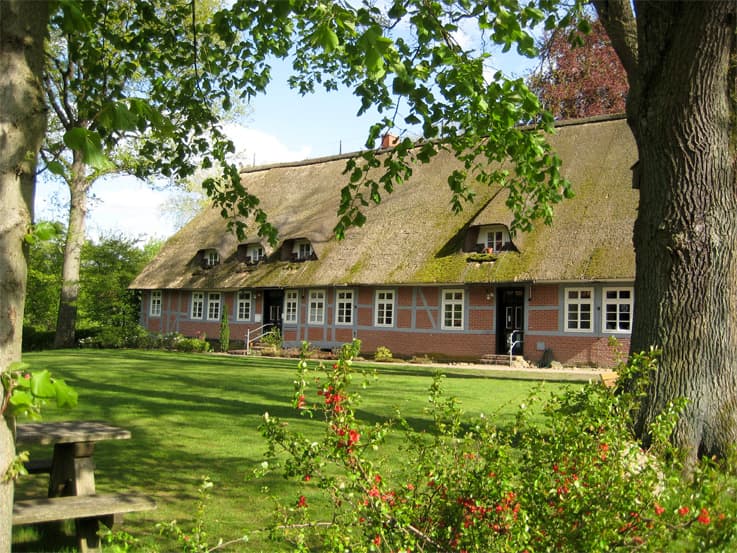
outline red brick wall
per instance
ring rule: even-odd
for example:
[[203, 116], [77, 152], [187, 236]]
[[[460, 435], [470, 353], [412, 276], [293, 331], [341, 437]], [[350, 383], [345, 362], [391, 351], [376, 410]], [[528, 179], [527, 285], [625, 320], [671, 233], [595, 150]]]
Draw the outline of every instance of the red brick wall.
[[[306, 304], [300, 291], [300, 325], [284, 327], [284, 340], [292, 343], [307, 340], [321, 347], [334, 347], [350, 341], [354, 335], [362, 341], [362, 351], [369, 353], [383, 345], [398, 355], [407, 356], [427, 354], [455, 358], [479, 358], [487, 353], [496, 353], [495, 320], [495, 299], [487, 299], [488, 286], [467, 285], [466, 289], [466, 331], [444, 331], [439, 328], [442, 322], [440, 295], [442, 287], [380, 287], [395, 290], [395, 326], [387, 329], [373, 327], [375, 288], [357, 288], [356, 326], [334, 327], [333, 289], [326, 289], [327, 308], [326, 312], [327, 324], [323, 326], [305, 326]], [[544, 349], [551, 349], [555, 360], [568, 364], [608, 366], [615, 362], [615, 354], [609, 349], [607, 337], [595, 337], [561, 333], [559, 327], [559, 285], [535, 285], [527, 299], [526, 324], [524, 354], [527, 359], [534, 362], [541, 359]], [[189, 304], [191, 295], [190, 291], [164, 291], [162, 295], [162, 317], [149, 317], [149, 292], [143, 293], [142, 324], [152, 332], [179, 332], [187, 336], [195, 336], [202, 333], [215, 340], [219, 334], [219, 321], [189, 320]], [[231, 322], [231, 341], [243, 341], [247, 330], [259, 327], [261, 323]], [[235, 294], [229, 291], [222, 296], [232, 320], [236, 305]], [[261, 314], [263, 302], [254, 298], [253, 307], [255, 313]], [[621, 349], [626, 352], [629, 346], [629, 338], [622, 338]]]

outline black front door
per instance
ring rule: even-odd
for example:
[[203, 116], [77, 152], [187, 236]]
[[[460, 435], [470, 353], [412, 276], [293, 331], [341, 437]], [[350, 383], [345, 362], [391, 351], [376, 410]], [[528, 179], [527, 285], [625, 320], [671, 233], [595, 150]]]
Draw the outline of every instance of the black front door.
[[524, 322], [524, 287], [515, 287], [511, 288], [497, 288], [497, 318], [496, 322], [497, 332], [497, 353], [502, 354], [508, 354], [510, 346], [510, 338], [519, 343], [514, 346], [513, 354], [518, 355], [522, 355], [522, 346]]
[[282, 313], [284, 298], [284, 290], [273, 289], [275, 290], [264, 290], [264, 324], [270, 324], [282, 331]]

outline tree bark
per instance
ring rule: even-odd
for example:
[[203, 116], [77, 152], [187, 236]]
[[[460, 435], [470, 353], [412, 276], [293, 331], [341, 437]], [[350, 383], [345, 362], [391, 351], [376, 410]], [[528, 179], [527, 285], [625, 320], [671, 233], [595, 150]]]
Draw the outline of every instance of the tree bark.
[[[46, 113], [41, 78], [44, 56], [44, 45], [49, 15], [47, 1], [0, 0], [0, 120], [0, 370], [6, 371], [11, 362], [20, 360], [27, 270], [27, 252], [24, 239], [30, 229], [35, 185], [35, 172], [36, 160], [45, 131]], [[11, 546], [13, 483], [2, 479], [15, 455], [14, 441], [11, 430], [12, 423], [3, 414], [0, 418], [0, 552], [10, 552]]]
[[[683, 397], [689, 400], [671, 440], [687, 454], [687, 470], [700, 455], [725, 455], [737, 440], [737, 201], [737, 179], [735, 171], [735, 73], [737, 2], [718, 2], [637, 2], [637, 64], [628, 68], [631, 88], [627, 109], [628, 119], [638, 145], [640, 202], [633, 238], [636, 255], [635, 310], [631, 349], [634, 353], [656, 345], [663, 351], [659, 370], [654, 374], [638, 422], [638, 431], [647, 444], [649, 426], [669, 401]], [[609, 32], [617, 32], [615, 27], [604, 22]], [[609, 6], [617, 2], [600, 2]]]
[[87, 168], [82, 159], [82, 152], [74, 151], [71, 172], [71, 179], [69, 183], [70, 195], [69, 221], [64, 253], [62, 269], [62, 283], [54, 345], [59, 348], [74, 346], [77, 315], [77, 302], [79, 294], [79, 286], [82, 249], [85, 241], [85, 221], [88, 210], [88, 199], [87, 195], [91, 184], [85, 173]]

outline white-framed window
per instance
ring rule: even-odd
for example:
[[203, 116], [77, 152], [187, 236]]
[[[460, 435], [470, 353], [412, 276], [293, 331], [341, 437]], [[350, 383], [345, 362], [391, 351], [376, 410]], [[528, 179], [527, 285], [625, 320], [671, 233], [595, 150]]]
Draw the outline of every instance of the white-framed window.
[[336, 293], [336, 319], [335, 321], [336, 325], [351, 325], [353, 322], [354, 298], [354, 290], [338, 290]]
[[632, 320], [634, 301], [634, 291], [632, 287], [627, 287], [623, 288], [603, 288], [602, 326], [603, 332], [624, 333], [630, 333], [632, 328]]
[[394, 305], [395, 295], [393, 290], [377, 290], [375, 294], [375, 315], [374, 320], [375, 326], [381, 326], [388, 327], [394, 325]]
[[292, 251], [294, 255], [296, 255], [298, 260], [307, 260], [311, 258], [313, 251], [311, 243], [307, 240], [297, 240], [295, 243]]
[[502, 250], [504, 243], [504, 235], [503, 231], [499, 230], [492, 230], [487, 232], [486, 244], [487, 248], [491, 248], [494, 252], [498, 252]]
[[205, 267], [212, 267], [216, 265], [220, 262], [220, 257], [218, 251], [214, 249], [209, 249], [204, 251], [203, 263]]
[[309, 290], [308, 315], [308, 324], [317, 325], [325, 324], [325, 290]]
[[154, 317], [160, 317], [162, 313], [162, 294], [161, 290], [153, 290], [150, 294], [149, 316]]
[[205, 297], [203, 292], [193, 292], [192, 294], [191, 303], [190, 318], [195, 319], [202, 319], [204, 314], [204, 297]]
[[481, 249], [496, 253], [502, 251], [506, 245], [510, 240], [509, 231], [502, 225], [493, 225], [480, 228], [477, 244]]
[[294, 324], [298, 323], [298, 290], [288, 290], [285, 292], [284, 307], [284, 323]]
[[219, 320], [221, 312], [220, 313], [221, 305], [221, 294], [218, 292], [212, 292], [208, 294], [208, 303], [207, 320]]
[[251, 263], [257, 263], [265, 257], [264, 247], [259, 244], [251, 244], [247, 246], [247, 250], [246, 254], [249, 258]]
[[594, 295], [593, 288], [565, 288], [565, 330], [572, 332], [591, 332], [593, 329], [593, 309]]
[[464, 326], [464, 290], [442, 290], [442, 311], [443, 315], [442, 322], [442, 328], [452, 330], [462, 330]]
[[236, 319], [240, 321], [246, 321], [251, 319], [252, 315], [252, 295], [250, 291], [244, 290], [240, 290], [237, 295], [237, 306]]

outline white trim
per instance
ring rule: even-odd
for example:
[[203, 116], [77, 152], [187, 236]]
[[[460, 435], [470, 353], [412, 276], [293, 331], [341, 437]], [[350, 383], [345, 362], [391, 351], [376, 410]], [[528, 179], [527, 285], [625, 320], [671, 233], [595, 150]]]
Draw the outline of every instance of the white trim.
[[[631, 334], [632, 329], [634, 302], [634, 287], [605, 287], [602, 291], [602, 332], [607, 334], [611, 333], [622, 334]], [[607, 318], [609, 306], [615, 307], [614, 311], [616, 328], [609, 328]], [[626, 323], [627, 328], [619, 328], [622, 322], [622, 315], [626, 315], [627, 320]], [[616, 297], [608, 298], [608, 293], [616, 294]], [[625, 298], [619, 296], [627, 294]]]
[[[375, 291], [374, 300], [374, 325], [378, 327], [394, 327], [396, 311], [395, 307], [396, 295], [394, 290], [380, 289]], [[383, 322], [380, 322], [380, 312], [383, 316]], [[385, 322], [388, 318], [390, 322]]]
[[308, 325], [325, 325], [326, 299], [325, 289], [317, 289], [315, 290], [309, 290], [308, 297]]
[[[236, 297], [236, 321], [250, 321], [253, 316], [253, 293], [249, 290], [238, 290]], [[245, 312], [245, 316], [241, 316], [243, 312]]]
[[[192, 292], [190, 306], [190, 319], [203, 319], [204, 315], [205, 297], [204, 292]], [[195, 313], [195, 309], [196, 305], [198, 308], [199, 314]]]
[[[207, 299], [207, 320], [219, 320], [221, 316], [222, 294], [218, 292], [209, 292]], [[217, 312], [213, 313], [214, 309]]]
[[[566, 332], [579, 333], [590, 333], [594, 332], [594, 287], [576, 287], [574, 288], [564, 288], [564, 329]], [[587, 320], [588, 324], [588, 328], [582, 328], [581, 324]], [[572, 327], [570, 322], [575, 322], [576, 327]], [[575, 321], [571, 317], [575, 310]], [[575, 294], [576, 297], [570, 297]]]
[[[355, 293], [353, 289], [337, 289], [335, 299], [335, 322], [336, 326], [349, 326], [353, 324], [354, 318]], [[342, 314], [344, 319], [344, 321], [340, 320]]]
[[[441, 292], [441, 328], [444, 330], [464, 330], [465, 306], [465, 293], [463, 289], [443, 289]], [[451, 325], [447, 325], [447, 316], [449, 313], [451, 320]]]
[[154, 317], [161, 317], [162, 313], [162, 290], [153, 290], [150, 292], [149, 305], [149, 316]]
[[[284, 306], [283, 310], [284, 316], [283, 322], [286, 324], [297, 324], [299, 320], [299, 294], [298, 290], [286, 290], [284, 298]], [[289, 306], [293, 303], [293, 312], [290, 312]]]

